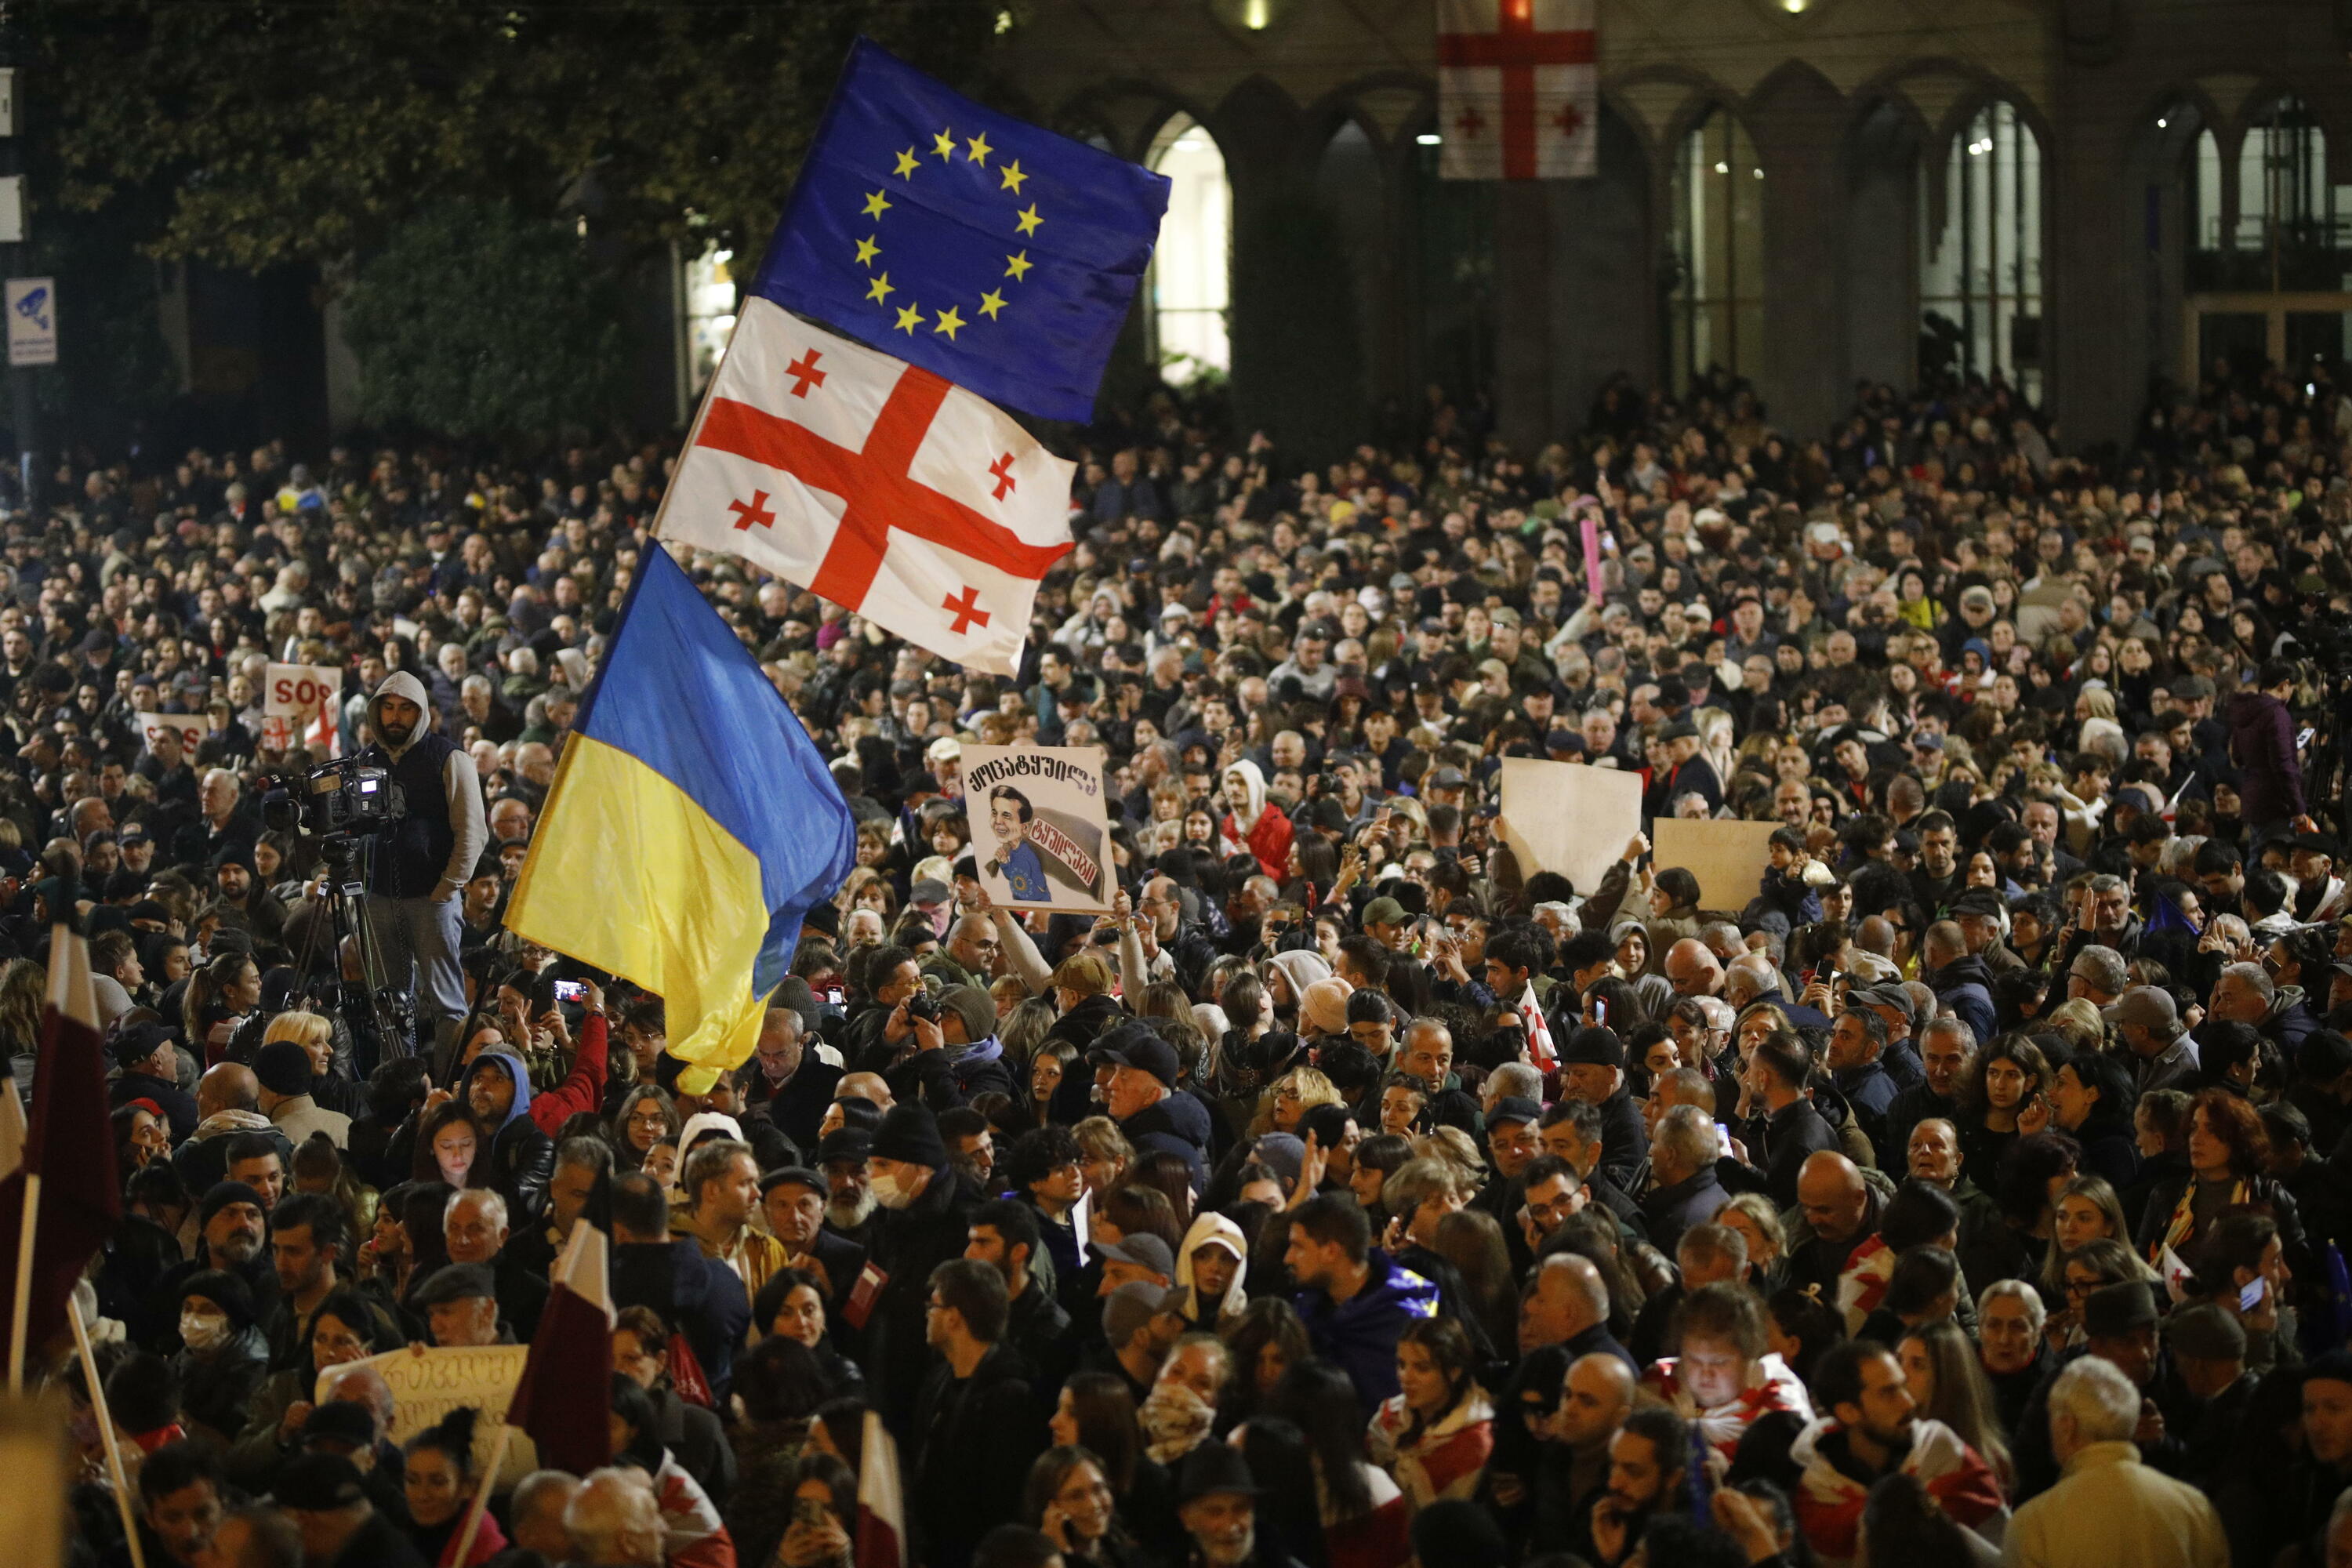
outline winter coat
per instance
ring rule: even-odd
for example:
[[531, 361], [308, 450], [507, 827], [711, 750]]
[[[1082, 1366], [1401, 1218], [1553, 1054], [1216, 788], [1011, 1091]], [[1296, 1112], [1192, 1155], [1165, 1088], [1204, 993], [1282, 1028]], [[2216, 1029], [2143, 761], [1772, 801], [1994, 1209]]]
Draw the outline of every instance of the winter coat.
[[1175, 1153], [1186, 1161], [1193, 1191], [1200, 1192], [1206, 1180], [1205, 1156], [1210, 1136], [1210, 1115], [1202, 1102], [1188, 1092], [1177, 1090], [1118, 1124], [1122, 1134], [1139, 1154], [1156, 1151]]
[[1244, 784], [1244, 795], [1223, 823], [1221, 851], [1228, 855], [1245, 851], [1255, 856], [1263, 873], [1280, 881], [1287, 877], [1288, 856], [1295, 827], [1288, 817], [1270, 805], [1264, 776], [1256, 763], [1244, 758], [1233, 764], [1223, 776], [1241, 775]]
[[1968, 1022], [1979, 1040], [1990, 1040], [1995, 1036], [1997, 1013], [1990, 992], [1990, 975], [1982, 959], [1966, 956], [1922, 976], [1944, 1007]]
[[510, 1231], [520, 1232], [537, 1228], [544, 1221], [554, 1160], [553, 1140], [530, 1116], [532, 1096], [529, 1069], [519, 1056], [502, 1046], [483, 1050], [468, 1071], [468, 1079], [488, 1064], [495, 1064], [508, 1073], [514, 1084], [514, 1096], [504, 1124], [489, 1132], [488, 1149], [481, 1157], [487, 1160], [490, 1185], [501, 1194], [508, 1206]]
[[2232, 699], [2228, 710], [2231, 755], [2242, 772], [2242, 819], [2251, 826], [2288, 821], [2305, 813], [2303, 773], [2294, 743], [2294, 727], [2292, 714], [2282, 701], [2261, 691], [2242, 691]]
[[1314, 1352], [1348, 1373], [1368, 1414], [1400, 1392], [1395, 1366], [1397, 1342], [1409, 1321], [1436, 1316], [1440, 1295], [1434, 1284], [1402, 1267], [1375, 1247], [1366, 1255], [1370, 1272], [1362, 1289], [1346, 1302], [1336, 1302], [1319, 1289], [1299, 1292], [1293, 1301], [1307, 1331]]

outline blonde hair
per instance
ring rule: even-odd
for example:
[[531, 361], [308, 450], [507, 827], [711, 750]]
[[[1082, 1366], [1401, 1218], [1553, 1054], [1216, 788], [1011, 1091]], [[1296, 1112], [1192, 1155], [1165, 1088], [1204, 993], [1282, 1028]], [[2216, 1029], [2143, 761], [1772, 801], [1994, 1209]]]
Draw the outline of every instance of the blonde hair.
[[1443, 1124], [1413, 1141], [1414, 1158], [1437, 1161], [1454, 1168], [1473, 1184], [1485, 1175], [1485, 1162], [1468, 1133], [1456, 1127]]
[[1108, 962], [1099, 953], [1089, 951], [1073, 954], [1064, 960], [1054, 971], [1049, 982], [1052, 986], [1074, 992], [1083, 998], [1108, 994], [1112, 989], [1113, 978]]
[[2074, 998], [2051, 1010], [2044, 1022], [2064, 1038], [2076, 1050], [2098, 1051], [2105, 1039], [2105, 1024], [2096, 1005], [2084, 998]]
[[267, 1026], [262, 1045], [288, 1039], [307, 1047], [323, 1044], [331, 1037], [332, 1028], [331, 1021], [324, 1016], [302, 1010], [290, 1010], [275, 1016]]
[[1328, 1078], [1318, 1069], [1309, 1067], [1295, 1068], [1280, 1077], [1263, 1093], [1249, 1129], [1249, 1136], [1259, 1136], [1275, 1130], [1274, 1115], [1276, 1103], [1285, 1085], [1294, 1088], [1301, 1103], [1301, 1114], [1321, 1105], [1344, 1103], [1343, 1096]]

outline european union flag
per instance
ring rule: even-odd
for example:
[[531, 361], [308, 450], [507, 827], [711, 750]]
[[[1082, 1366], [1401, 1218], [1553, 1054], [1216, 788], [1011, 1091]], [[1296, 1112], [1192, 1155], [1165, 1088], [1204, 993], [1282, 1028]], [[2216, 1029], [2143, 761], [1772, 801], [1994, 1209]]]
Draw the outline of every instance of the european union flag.
[[1170, 181], [1114, 155], [981, 107], [861, 38], [855, 47], [751, 291], [848, 332], [991, 400], [1054, 419], [1088, 421], [1103, 368], [1149, 260], [1168, 197]]

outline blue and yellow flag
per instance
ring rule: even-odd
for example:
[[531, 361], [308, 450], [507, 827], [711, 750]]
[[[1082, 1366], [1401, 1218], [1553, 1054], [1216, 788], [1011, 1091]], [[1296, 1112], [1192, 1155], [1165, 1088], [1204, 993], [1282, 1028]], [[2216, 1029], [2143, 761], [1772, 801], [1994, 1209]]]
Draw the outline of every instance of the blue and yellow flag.
[[522, 937], [642, 985], [665, 998], [670, 1053], [691, 1065], [679, 1084], [694, 1093], [751, 1056], [768, 996], [785, 977], [805, 910], [835, 891], [854, 864], [855, 826], [849, 807], [804, 729], [740, 642], [665, 550], [647, 549], [597, 678], [583, 703], [505, 921]]
[[853, 49], [751, 289], [996, 402], [1049, 418], [1087, 422], [1105, 364], [1150, 259], [1171, 190], [1169, 180], [1113, 154], [980, 106], [861, 38]]

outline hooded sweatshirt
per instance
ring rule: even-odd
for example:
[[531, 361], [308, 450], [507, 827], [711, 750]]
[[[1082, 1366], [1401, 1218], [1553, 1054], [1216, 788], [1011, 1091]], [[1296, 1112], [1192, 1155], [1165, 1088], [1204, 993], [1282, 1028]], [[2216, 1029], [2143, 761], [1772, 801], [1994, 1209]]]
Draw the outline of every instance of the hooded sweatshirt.
[[498, 1126], [488, 1130], [492, 1140], [519, 1120], [527, 1118], [533, 1094], [528, 1067], [508, 1046], [487, 1047], [476, 1058], [468, 1073], [469, 1077], [487, 1064], [494, 1064], [505, 1070], [514, 1085], [513, 1100], [507, 1114]]
[[1234, 807], [1224, 825], [1223, 850], [1229, 854], [1245, 850], [1255, 856], [1265, 874], [1278, 880], [1286, 877], [1294, 826], [1286, 816], [1270, 807], [1265, 778], [1255, 763], [1245, 759], [1234, 763], [1223, 776], [1229, 780], [1237, 776], [1244, 782], [1243, 800], [1228, 803]]
[[[1238, 1318], [1249, 1303], [1245, 1291], [1248, 1247], [1239, 1226], [1221, 1214], [1208, 1210], [1196, 1216], [1183, 1238], [1176, 1262], [1176, 1285], [1188, 1292], [1183, 1315], [1201, 1331], [1215, 1332], [1225, 1323]], [[1202, 1247], [1219, 1244], [1237, 1260], [1234, 1274], [1223, 1297], [1215, 1302], [1202, 1303], [1193, 1272], [1192, 1257]]]
[[[369, 700], [367, 714], [373, 742], [362, 759], [383, 762], [404, 794], [406, 815], [382, 832], [371, 875], [370, 890], [386, 897], [448, 901], [468, 878], [488, 842], [480, 777], [468, 755], [446, 736], [433, 730], [434, 710], [424, 685], [412, 673], [399, 671], [386, 679]], [[385, 698], [404, 697], [422, 710], [418, 727], [396, 747], [388, 743], [377, 712]]]

